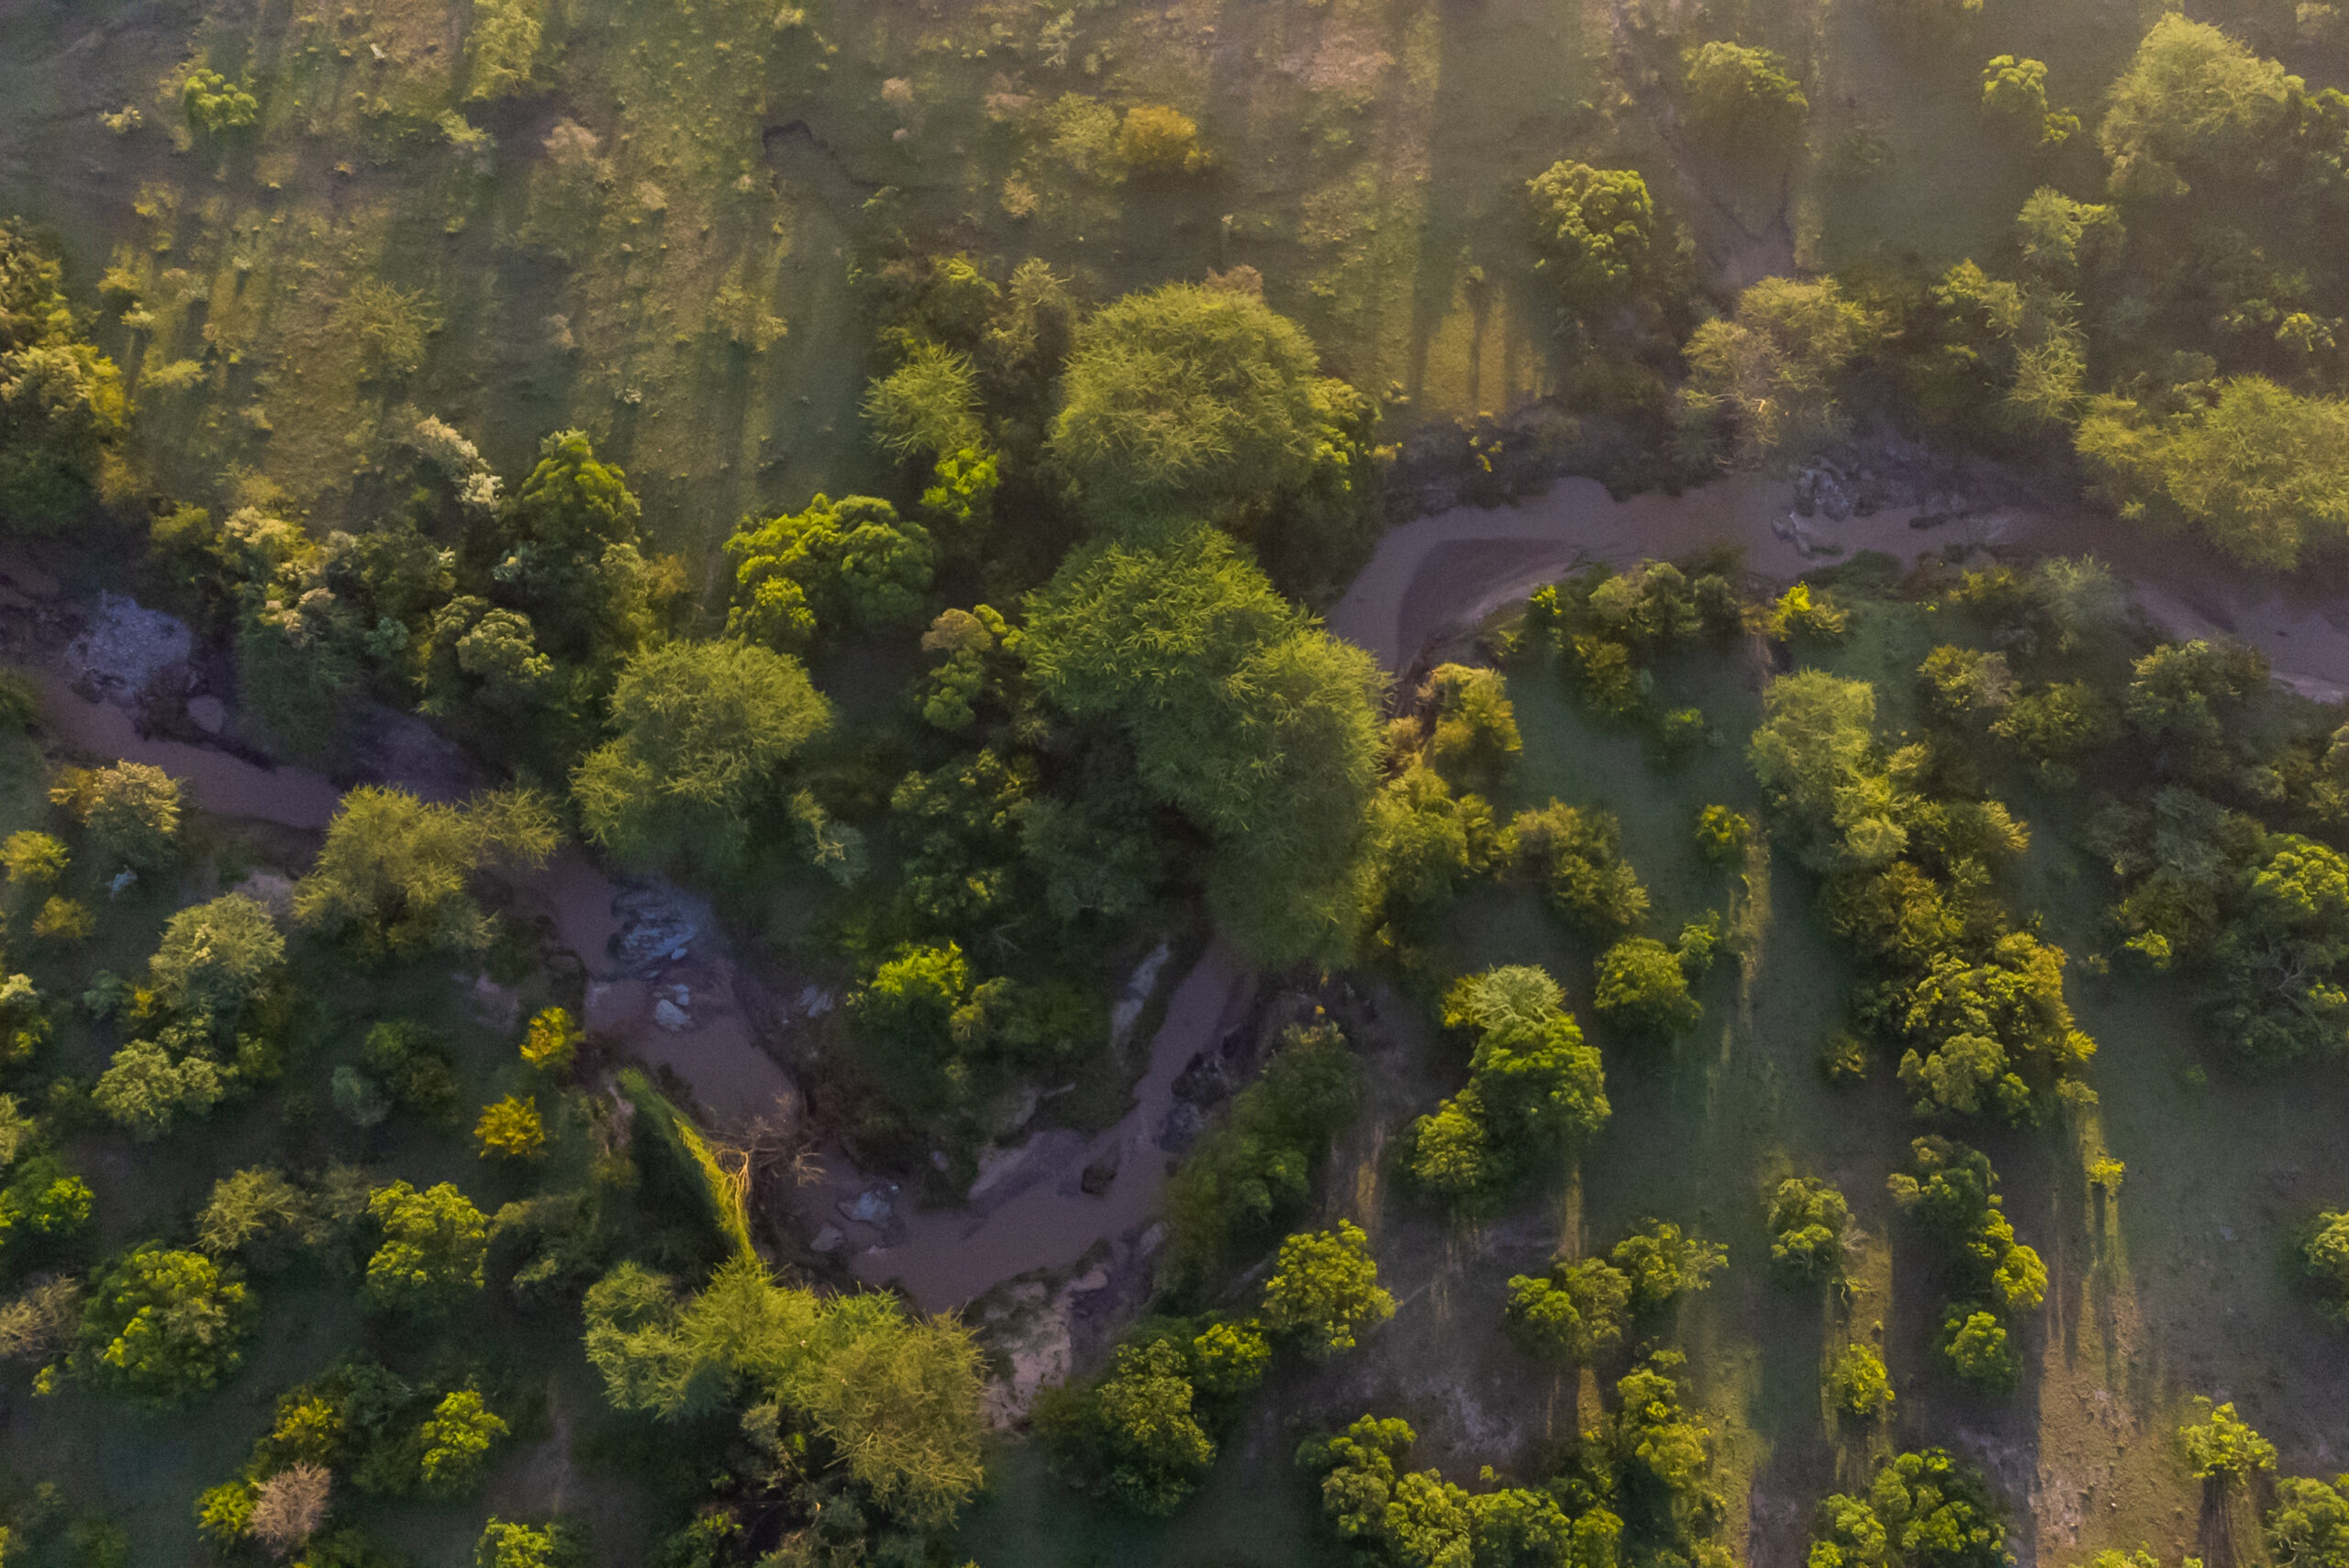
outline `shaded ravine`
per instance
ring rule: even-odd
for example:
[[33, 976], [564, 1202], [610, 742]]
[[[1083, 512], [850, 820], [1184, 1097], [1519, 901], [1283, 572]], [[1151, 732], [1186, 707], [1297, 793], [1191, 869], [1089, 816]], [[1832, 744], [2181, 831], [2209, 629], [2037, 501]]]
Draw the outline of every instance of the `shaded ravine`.
[[1749, 569], [1766, 580], [1784, 582], [1863, 550], [1881, 551], [1907, 564], [1953, 544], [2009, 547], [2036, 552], [2098, 556], [2126, 584], [2150, 617], [2177, 637], [2229, 633], [2267, 655], [2279, 680], [2321, 701], [2349, 693], [2349, 609], [2335, 583], [2319, 572], [2286, 579], [2237, 567], [2199, 544], [2078, 506], [2057, 510], [1994, 509], [1912, 528], [1915, 507], [1886, 508], [1869, 517], [1796, 518], [1790, 485], [1740, 476], [1673, 496], [1649, 492], [1618, 503], [1595, 480], [1567, 479], [1525, 502], [1497, 508], [1458, 507], [1392, 529], [1329, 617], [1330, 630], [1366, 649], [1400, 673], [1440, 635], [1472, 628], [1492, 612], [1587, 561], [1624, 566], [1642, 558], [1670, 558], [1720, 541], [1742, 547]]

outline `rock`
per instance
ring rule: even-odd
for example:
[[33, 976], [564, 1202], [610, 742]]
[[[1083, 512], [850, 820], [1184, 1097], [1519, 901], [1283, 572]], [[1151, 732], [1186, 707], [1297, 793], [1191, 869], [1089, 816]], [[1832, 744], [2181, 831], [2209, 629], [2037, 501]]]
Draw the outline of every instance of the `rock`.
[[933, 1151], [929, 1157], [934, 1169], [942, 1173], [950, 1170], [951, 1163], [947, 1155], [943, 1151]]
[[818, 1229], [810, 1244], [813, 1251], [822, 1253], [829, 1253], [839, 1250], [846, 1244], [847, 1235], [837, 1226], [828, 1222]]
[[664, 995], [655, 1001], [652, 1011], [653, 1019], [657, 1027], [673, 1033], [688, 1031], [694, 1028], [693, 1020], [689, 1013]]
[[184, 664], [194, 649], [193, 634], [185, 623], [162, 612], [147, 609], [128, 596], [103, 592], [98, 597], [95, 617], [84, 631], [65, 649], [64, 662], [75, 684], [94, 689], [101, 698], [127, 706], [152, 686], [168, 682], [175, 670], [184, 690]]
[[201, 695], [189, 699], [186, 709], [189, 718], [203, 733], [217, 735], [226, 724], [227, 713], [226, 706], [218, 697], [208, 695]]
[[875, 1186], [861, 1194], [853, 1200], [837, 1206], [843, 1217], [852, 1221], [878, 1228], [885, 1226], [895, 1218], [895, 1209], [890, 1195], [896, 1190], [893, 1187]]
[[1122, 1159], [1122, 1145], [1113, 1145], [1110, 1149], [1085, 1166], [1080, 1177], [1080, 1188], [1086, 1195], [1098, 1196], [1107, 1192], [1119, 1174]]
[[126, 868], [115, 875], [108, 884], [109, 899], [117, 897], [130, 887], [136, 884], [138, 878], [135, 871]]
[[1032, 1085], [1022, 1084], [1008, 1092], [999, 1098], [990, 1126], [990, 1138], [999, 1142], [1016, 1134], [1033, 1118], [1041, 1104], [1042, 1093]]
[[693, 942], [713, 921], [708, 905], [662, 881], [646, 886], [625, 891], [613, 899], [612, 909], [621, 927], [613, 945], [615, 956], [625, 965], [636, 967], [683, 959]]
[[831, 994], [816, 985], [810, 985], [804, 988], [796, 1000], [796, 1006], [805, 1018], [811, 1019], [824, 1016], [835, 1008], [836, 1001]]
[[1163, 940], [1135, 969], [1111, 1012], [1112, 1044], [1123, 1045], [1155, 989], [1159, 975], [1172, 951], [1170, 940]]
[[1186, 1151], [1197, 1140], [1204, 1127], [1204, 1117], [1197, 1105], [1186, 1101], [1177, 1103], [1167, 1115], [1158, 1140], [1159, 1147], [1166, 1152], [1178, 1154]]

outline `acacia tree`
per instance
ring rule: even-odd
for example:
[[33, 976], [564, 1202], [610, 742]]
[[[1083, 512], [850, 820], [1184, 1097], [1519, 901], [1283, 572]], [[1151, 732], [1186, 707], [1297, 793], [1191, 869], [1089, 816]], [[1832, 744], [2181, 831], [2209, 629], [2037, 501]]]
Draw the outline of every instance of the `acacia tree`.
[[1567, 310], [1585, 324], [1648, 284], [1654, 259], [1656, 214], [1645, 182], [1635, 170], [1600, 170], [1580, 161], [1560, 161], [1527, 183], [1542, 255], [1536, 265], [1547, 276]]
[[1364, 819], [1383, 750], [1376, 705], [1385, 682], [1368, 653], [1330, 638], [1278, 595], [1226, 535], [1196, 524], [1130, 541], [1108, 541], [1073, 556], [1046, 587], [1030, 597], [1023, 649], [1037, 686], [1074, 718], [1115, 723], [1131, 738], [1142, 784], [1212, 833], [1222, 849], [1209, 871], [1209, 891], [1227, 929], [1269, 962], [1342, 957], [1363, 921], [1358, 859], [1365, 850]]
[[1275, 1273], [1265, 1282], [1260, 1316], [1267, 1334], [1296, 1336], [1305, 1354], [1316, 1361], [1355, 1347], [1357, 1330], [1390, 1318], [1396, 1310], [1393, 1296], [1377, 1285], [1377, 1266], [1369, 1252], [1367, 1233], [1351, 1221], [1341, 1221], [1334, 1230], [1293, 1235], [1282, 1243]]
[[343, 795], [316, 865], [295, 889], [295, 915], [303, 925], [348, 939], [369, 954], [409, 956], [427, 951], [477, 952], [490, 944], [495, 927], [472, 893], [473, 877], [501, 852], [526, 866], [543, 865], [559, 840], [551, 806], [543, 797], [526, 790], [493, 793], [463, 806], [424, 801], [401, 789], [361, 784]]
[[1808, 281], [1773, 276], [1743, 290], [1732, 316], [1706, 322], [1692, 335], [1685, 350], [1690, 378], [1679, 394], [1677, 412], [1685, 454], [1693, 462], [1724, 462], [1743, 467], [1794, 463], [1843, 433], [1848, 424], [1837, 395], [1842, 371], [1862, 350], [1876, 322], [1865, 306], [1846, 296], [1832, 279]]
[[176, 1403], [209, 1390], [239, 1365], [252, 1315], [244, 1284], [201, 1253], [170, 1251], [149, 1242], [117, 1259], [92, 1287], [84, 1306], [74, 1366], [93, 1381], [157, 1404]]
[[422, 1192], [402, 1180], [377, 1190], [369, 1200], [368, 1211], [382, 1226], [383, 1240], [368, 1262], [362, 1296], [372, 1307], [427, 1318], [447, 1311], [461, 1298], [484, 1287], [487, 1236], [486, 1218], [451, 1184], [442, 1183]]
[[674, 642], [634, 658], [621, 673], [611, 704], [615, 738], [589, 755], [573, 776], [573, 788], [586, 834], [624, 860], [648, 863], [685, 853], [710, 866], [730, 866], [740, 853], [752, 809], [774, 791], [779, 767], [829, 723], [829, 708], [797, 661], [751, 642]]

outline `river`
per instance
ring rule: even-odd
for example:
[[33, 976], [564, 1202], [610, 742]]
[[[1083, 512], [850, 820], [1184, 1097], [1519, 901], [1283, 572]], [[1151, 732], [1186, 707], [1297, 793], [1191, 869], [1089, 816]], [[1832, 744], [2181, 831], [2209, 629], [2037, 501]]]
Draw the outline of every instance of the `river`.
[[[1454, 509], [1394, 528], [1329, 617], [1330, 628], [1402, 673], [1428, 644], [1590, 560], [1622, 565], [1725, 540], [1744, 547], [1750, 570], [1780, 582], [1849, 552], [1877, 550], [1906, 562], [1956, 542], [2101, 557], [2132, 587], [2149, 614], [2178, 636], [2227, 631], [2266, 652], [2281, 678], [2311, 695], [2332, 700], [2349, 687], [2349, 623], [2328, 583], [2269, 578], [2233, 568], [2200, 549], [2085, 510], [1993, 511], [1917, 530], [1905, 508], [1842, 520], [1794, 519], [1788, 486], [1741, 477], [1672, 496], [1652, 493], [1617, 503], [1595, 482], [1569, 479], [1512, 507]], [[1252, 991], [1253, 975], [1219, 944], [1174, 984], [1128, 1115], [1097, 1136], [1047, 1132], [994, 1158], [967, 1207], [906, 1212], [892, 1190], [834, 1156], [813, 1193], [862, 1279], [897, 1285], [925, 1310], [953, 1308], [1021, 1273], [1070, 1267], [1097, 1244], [1131, 1235], [1153, 1218], [1167, 1173], [1157, 1142], [1180, 1071], [1237, 1020]], [[589, 970], [591, 1026], [652, 1061], [670, 1064], [722, 1120], [789, 1109], [794, 1089], [733, 1004], [722, 936], [660, 973], [624, 973], [611, 951], [624, 887], [572, 847], [515, 886]], [[196, 808], [319, 831], [340, 796], [329, 780], [296, 768], [266, 768], [220, 751], [139, 736], [124, 708], [81, 699], [60, 674], [41, 673], [50, 725], [75, 751], [153, 763], [184, 782]], [[678, 985], [688, 997], [689, 1027], [662, 1027], [657, 1005]], [[1086, 1166], [1117, 1170], [1100, 1195], [1084, 1193], [1078, 1178]], [[860, 1200], [877, 1225], [852, 1221]]]

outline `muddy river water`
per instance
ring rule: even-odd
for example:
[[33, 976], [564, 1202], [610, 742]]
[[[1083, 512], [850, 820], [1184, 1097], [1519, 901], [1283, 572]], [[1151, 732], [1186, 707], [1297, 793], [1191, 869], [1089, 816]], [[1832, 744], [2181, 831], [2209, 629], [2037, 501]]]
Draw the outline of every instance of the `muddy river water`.
[[[1786, 485], [1740, 478], [1674, 496], [1648, 495], [1616, 503], [1597, 483], [1572, 479], [1512, 507], [1457, 509], [1393, 529], [1329, 617], [1330, 628], [1401, 672], [1434, 637], [1464, 628], [1580, 563], [1673, 556], [1720, 539], [1742, 545], [1753, 573], [1781, 582], [1850, 552], [1874, 549], [1907, 561], [1957, 542], [2100, 557], [2131, 585], [2149, 615], [2179, 636], [2226, 630], [2266, 652], [2281, 678], [2311, 695], [2334, 699], [2349, 687], [2349, 620], [2332, 584], [2304, 578], [2284, 584], [2228, 567], [2200, 550], [2083, 510], [1987, 512], [1918, 529], [1902, 508], [1837, 521], [1794, 518]], [[1254, 978], [1233, 954], [1216, 945], [1173, 984], [1130, 1111], [1118, 1125], [1096, 1136], [1047, 1132], [992, 1158], [965, 1207], [911, 1211], [891, 1188], [835, 1158], [811, 1194], [822, 1223], [863, 1279], [899, 1284], [924, 1309], [950, 1309], [1024, 1272], [1071, 1266], [1096, 1244], [1130, 1236], [1152, 1221], [1163, 1188], [1167, 1160], [1158, 1145], [1176, 1078], [1194, 1055], [1213, 1047], [1245, 1009]], [[676, 1071], [722, 1121], [789, 1109], [794, 1089], [735, 1004], [719, 939], [659, 970], [624, 969], [612, 951], [628, 889], [609, 879], [580, 851], [572, 848], [516, 885], [588, 968], [590, 1026]], [[151, 763], [184, 781], [197, 808], [317, 831], [330, 820], [340, 792], [324, 777], [295, 768], [265, 768], [219, 750], [139, 736], [125, 708], [82, 698], [59, 673], [42, 674], [50, 726], [75, 751]], [[1086, 1169], [1114, 1172], [1106, 1187], [1080, 1180]]]

